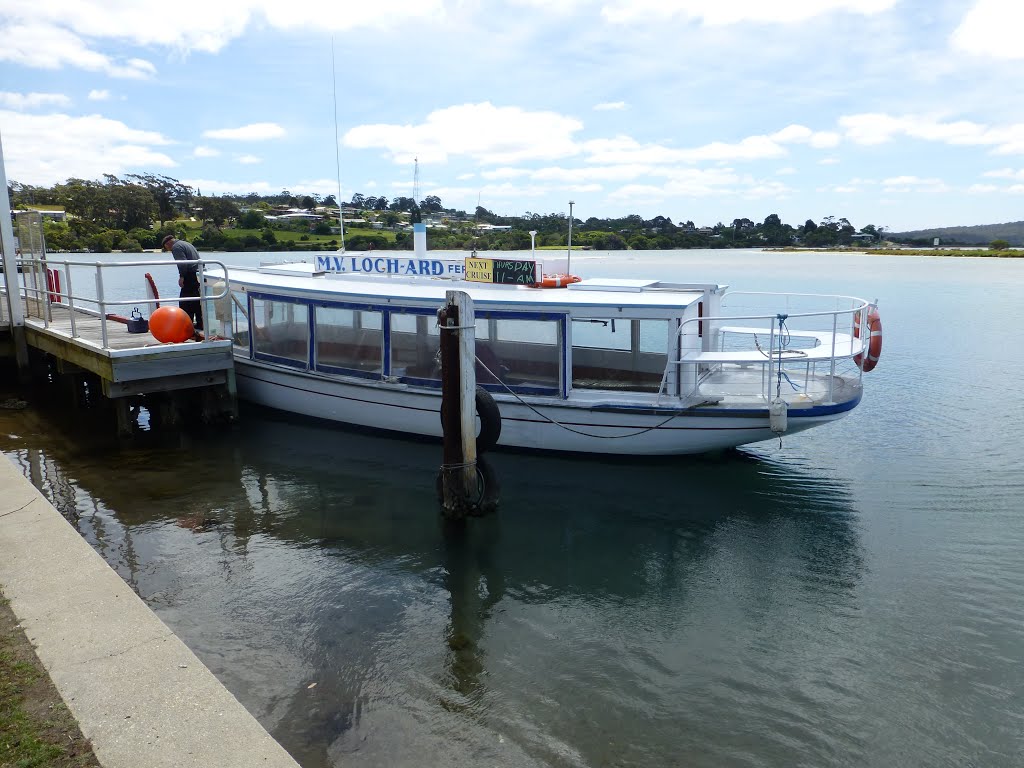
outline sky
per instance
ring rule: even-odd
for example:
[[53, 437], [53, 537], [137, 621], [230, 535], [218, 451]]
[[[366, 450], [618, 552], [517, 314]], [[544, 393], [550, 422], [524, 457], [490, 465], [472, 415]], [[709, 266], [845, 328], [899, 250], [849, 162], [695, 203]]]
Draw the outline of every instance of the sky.
[[777, 214], [793, 226], [830, 216], [894, 231], [1023, 220], [1024, 212], [1024, 4], [1018, 0], [397, 0], [294, 5], [276, 0], [0, 0], [0, 133], [8, 181], [47, 186], [73, 178], [102, 179], [103, 174], [153, 173], [179, 179], [206, 195], [247, 192], [387, 196], [437, 195], [445, 206], [473, 212], [478, 204], [501, 215], [567, 213], [572, 199], [574, 217], [664, 216], [705, 226]]

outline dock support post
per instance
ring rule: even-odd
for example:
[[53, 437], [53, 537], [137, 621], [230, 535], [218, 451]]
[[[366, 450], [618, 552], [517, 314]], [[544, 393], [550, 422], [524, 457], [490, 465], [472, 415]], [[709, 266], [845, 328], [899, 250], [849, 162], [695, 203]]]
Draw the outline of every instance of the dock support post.
[[0, 250], [3, 254], [4, 274], [13, 345], [21, 384], [26, 386], [31, 380], [27, 340], [26, 340], [24, 316], [20, 292], [20, 280], [17, 268], [17, 249], [14, 244], [14, 238], [11, 220], [11, 209], [3, 154], [2, 139], [0, 139]]
[[443, 435], [443, 463], [441, 471], [442, 500], [444, 513], [450, 517], [463, 517], [478, 504], [477, 450], [476, 445], [475, 315], [472, 300], [464, 291], [446, 291], [446, 306], [439, 311], [442, 394], [441, 414]]
[[128, 398], [116, 398], [112, 402], [116, 414], [117, 430], [118, 437], [129, 437], [133, 434], [134, 420], [131, 410], [131, 406]]

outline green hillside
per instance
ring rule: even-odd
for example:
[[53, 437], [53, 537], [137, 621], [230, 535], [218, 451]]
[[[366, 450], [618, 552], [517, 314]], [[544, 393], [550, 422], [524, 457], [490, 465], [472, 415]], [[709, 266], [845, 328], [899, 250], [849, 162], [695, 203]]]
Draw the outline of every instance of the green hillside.
[[887, 234], [894, 241], [925, 245], [932, 245], [934, 238], [939, 237], [941, 245], [986, 245], [997, 239], [1005, 240], [1012, 246], [1024, 246], [1024, 221], [997, 224], [948, 227]]

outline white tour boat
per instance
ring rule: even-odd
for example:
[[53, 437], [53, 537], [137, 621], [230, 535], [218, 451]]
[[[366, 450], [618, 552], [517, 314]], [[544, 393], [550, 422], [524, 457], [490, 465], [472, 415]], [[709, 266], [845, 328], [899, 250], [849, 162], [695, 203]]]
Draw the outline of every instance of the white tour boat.
[[[648, 279], [572, 279], [545, 277], [541, 263], [523, 258], [437, 257], [419, 253], [319, 254], [309, 263], [227, 268], [227, 295], [214, 304], [207, 330], [233, 338], [238, 396], [265, 406], [330, 421], [420, 436], [441, 436], [438, 312], [451, 289], [468, 293], [475, 308], [476, 379], [500, 410], [500, 446], [559, 451], [642, 455], [696, 453], [746, 444], [797, 432], [842, 418], [861, 402], [863, 372], [873, 368], [881, 351], [881, 325], [874, 305], [856, 297], [741, 293], [713, 284], [680, 284]], [[224, 273], [207, 270], [206, 283], [222, 294]]]

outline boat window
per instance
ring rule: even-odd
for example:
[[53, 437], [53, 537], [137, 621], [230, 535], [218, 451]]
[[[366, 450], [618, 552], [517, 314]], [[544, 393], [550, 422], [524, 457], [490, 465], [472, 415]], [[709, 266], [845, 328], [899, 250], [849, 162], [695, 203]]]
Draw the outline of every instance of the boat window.
[[596, 319], [574, 319], [572, 326], [572, 387], [579, 389], [605, 389], [646, 392], [657, 392], [667, 363], [669, 324], [668, 320]]
[[315, 324], [316, 368], [322, 370], [342, 369], [364, 374], [380, 374], [383, 370], [383, 312], [327, 306], [317, 306], [314, 311]]
[[561, 334], [561, 317], [546, 319], [513, 319], [478, 312], [476, 327], [476, 382], [489, 390], [500, 391], [507, 386], [515, 391], [543, 394], [557, 394], [560, 390]]
[[250, 341], [250, 334], [248, 316], [245, 309], [245, 293], [231, 292], [229, 298], [231, 309], [233, 341], [234, 346], [244, 349], [248, 352]]
[[307, 304], [280, 300], [274, 300], [252, 297], [252, 309], [250, 324], [254, 339], [254, 349], [256, 357], [265, 357], [306, 367], [308, 363], [309, 349], [309, 309]]
[[435, 313], [423, 314], [391, 312], [389, 316], [390, 327], [391, 375], [411, 382], [440, 386], [440, 367], [436, 358], [439, 348], [439, 332]]

